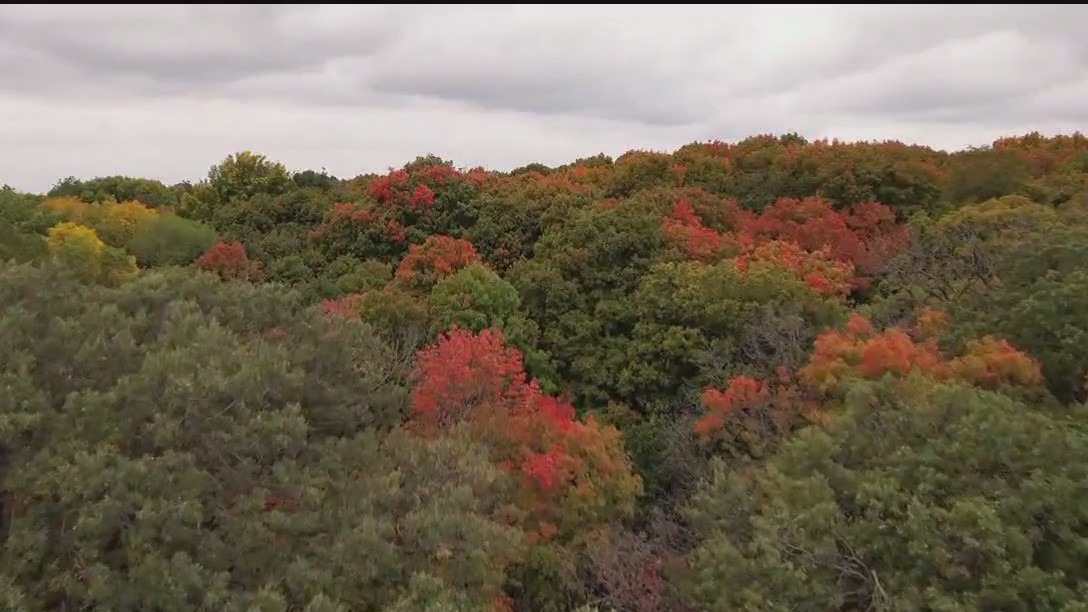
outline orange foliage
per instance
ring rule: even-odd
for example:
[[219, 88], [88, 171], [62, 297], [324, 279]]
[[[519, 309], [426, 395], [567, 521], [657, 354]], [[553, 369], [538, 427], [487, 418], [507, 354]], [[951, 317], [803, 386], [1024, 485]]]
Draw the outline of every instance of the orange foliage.
[[437, 281], [453, 274], [470, 264], [481, 261], [472, 243], [466, 240], [440, 235], [430, 235], [422, 245], [413, 244], [409, 246], [409, 251], [396, 270], [395, 278], [397, 282], [416, 289], [427, 290]]
[[48, 211], [62, 214], [68, 220], [76, 222], [81, 222], [85, 220], [90, 205], [79, 198], [74, 196], [49, 197], [42, 202], [42, 207]]
[[773, 436], [787, 430], [799, 417], [811, 420], [818, 418], [818, 405], [813, 404], [801, 388], [797, 386], [786, 368], [779, 367], [775, 378], [769, 382], [742, 375], [730, 378], [725, 389], [706, 389], [700, 398], [705, 411], [704, 415], [695, 422], [694, 431], [699, 439], [704, 443], [720, 435], [729, 421], [733, 421], [748, 429], [748, 435], [761, 433], [752, 429], [763, 429], [762, 434]]
[[1006, 384], [1025, 386], [1034, 386], [1042, 383], [1043, 379], [1039, 363], [1014, 347], [1004, 339], [996, 339], [990, 336], [986, 336], [980, 339], [968, 341], [965, 354], [952, 360], [948, 365], [950, 375], [984, 388], [993, 389]]
[[854, 312], [843, 330], [826, 330], [817, 337], [812, 355], [800, 373], [803, 383], [815, 389], [826, 393], [848, 378], [875, 379], [889, 373], [902, 377], [915, 371], [937, 379], [955, 378], [990, 388], [1006, 385], [1030, 386], [1040, 384], [1042, 380], [1038, 363], [1005, 341], [988, 337], [968, 343], [966, 354], [949, 360], [941, 354], [933, 337], [927, 335], [944, 323], [940, 312], [926, 309], [921, 314], [915, 339], [906, 329], [894, 327], [878, 331], [861, 315]]
[[852, 263], [833, 259], [829, 247], [823, 246], [814, 251], [804, 251], [797, 243], [777, 240], [755, 245], [736, 259], [737, 269], [743, 273], [754, 266], [771, 265], [781, 267], [789, 271], [805, 282], [819, 293], [827, 295], [845, 295], [850, 291], [854, 278], [854, 267]]
[[736, 376], [729, 380], [727, 388], [723, 391], [715, 389], [706, 389], [701, 396], [702, 403], [709, 411], [695, 423], [695, 433], [702, 438], [720, 428], [727, 417], [738, 411], [764, 404], [770, 395], [767, 383], [745, 376]]

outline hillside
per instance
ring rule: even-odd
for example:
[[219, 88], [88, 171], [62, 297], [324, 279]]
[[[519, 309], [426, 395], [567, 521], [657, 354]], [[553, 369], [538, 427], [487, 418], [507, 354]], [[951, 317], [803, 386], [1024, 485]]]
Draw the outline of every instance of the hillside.
[[1031, 133], [956, 153], [896, 142], [809, 141], [796, 134], [690, 144], [672, 152], [634, 151], [496, 173], [425, 155], [383, 174], [345, 178], [285, 166], [254, 152], [235, 152], [210, 168], [204, 181], [172, 185], [131, 176], [63, 178], [46, 194], [0, 191], [0, 610], [416, 611], [977, 610], [1088, 612], [1088, 183], [1088, 137]]

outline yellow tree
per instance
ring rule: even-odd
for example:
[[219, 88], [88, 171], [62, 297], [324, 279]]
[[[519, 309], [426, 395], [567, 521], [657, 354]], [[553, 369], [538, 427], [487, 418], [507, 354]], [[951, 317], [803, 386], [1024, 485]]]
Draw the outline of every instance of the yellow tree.
[[98, 236], [93, 228], [70, 222], [61, 222], [48, 230], [47, 246], [54, 261], [74, 271], [78, 278], [86, 282], [96, 282], [108, 285], [117, 285], [135, 278], [138, 273], [135, 258], [122, 250], [107, 246]]
[[102, 271], [106, 245], [99, 239], [95, 230], [89, 227], [71, 222], [62, 222], [48, 229], [47, 245], [53, 260], [74, 271], [79, 278], [86, 282], [92, 282], [98, 278]]
[[92, 224], [105, 243], [121, 248], [131, 240], [140, 224], [155, 218], [159, 214], [154, 210], [137, 201], [127, 201], [123, 202], [108, 202], [100, 205], [93, 223]]

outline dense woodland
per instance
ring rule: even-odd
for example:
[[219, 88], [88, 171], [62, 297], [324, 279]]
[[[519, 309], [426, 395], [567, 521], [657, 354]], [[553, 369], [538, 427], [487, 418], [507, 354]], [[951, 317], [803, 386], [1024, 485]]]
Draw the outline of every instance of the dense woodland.
[[426, 156], [383, 174], [342, 178], [287, 167], [251, 151], [227, 156], [194, 185], [120, 176], [61, 180], [47, 194], [0, 192], [0, 610], [145, 612], [523, 611], [1088, 612], [1088, 137], [1029, 134], [954, 153], [893, 142], [812, 142], [791, 134], [687, 145], [671, 153], [639, 151], [498, 173]]

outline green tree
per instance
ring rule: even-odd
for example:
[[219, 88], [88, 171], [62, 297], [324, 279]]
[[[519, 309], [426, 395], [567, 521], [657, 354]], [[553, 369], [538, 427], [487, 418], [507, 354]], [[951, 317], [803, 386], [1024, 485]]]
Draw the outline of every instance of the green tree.
[[957, 384], [934, 385], [918, 377], [904, 382], [860, 383], [848, 399], [846, 411], [825, 428], [809, 428], [790, 441], [767, 465], [749, 470], [731, 470], [719, 462], [706, 486], [692, 500], [689, 519], [700, 544], [690, 553], [680, 589], [694, 608], [748, 611], [903, 610], [1081, 610], [1088, 588], [1088, 439], [1082, 415], [1074, 421], [1048, 416], [1006, 396]]
[[454, 326], [479, 332], [488, 327], [501, 330], [506, 341], [522, 352], [527, 372], [538, 379], [546, 392], [555, 391], [556, 376], [547, 354], [536, 347], [539, 331], [535, 323], [525, 317], [521, 309], [520, 298], [516, 289], [485, 266], [477, 263], [469, 265], [453, 275], [440, 280], [428, 295], [429, 310], [434, 324], [432, 331], [436, 334], [447, 330]]
[[387, 348], [361, 322], [321, 316], [284, 288], [223, 282], [188, 269], [159, 269], [118, 288], [80, 284], [63, 268], [6, 265], [0, 269], [0, 333], [5, 339], [0, 372], [0, 527], [0, 597], [29, 611], [65, 608], [126, 610], [381, 609], [416, 595], [422, 580], [477, 611], [499, 594], [507, 566], [520, 558], [522, 536], [494, 519], [514, 483], [465, 437], [455, 432], [442, 440], [424, 441], [396, 433], [406, 396]]
[[127, 248], [136, 258], [138, 263], [146, 267], [173, 266], [184, 266], [190, 264], [215, 243], [217, 236], [212, 228], [202, 223], [170, 214], [163, 214], [142, 223], [138, 226]]

